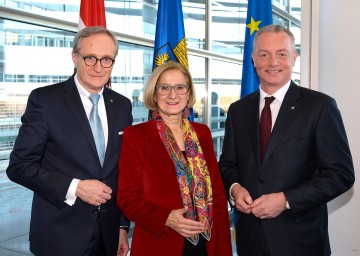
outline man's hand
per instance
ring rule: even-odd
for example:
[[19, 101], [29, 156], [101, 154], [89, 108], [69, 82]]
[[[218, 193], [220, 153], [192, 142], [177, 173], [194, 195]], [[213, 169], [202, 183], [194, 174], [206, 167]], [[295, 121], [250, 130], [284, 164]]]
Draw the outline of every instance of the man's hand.
[[204, 231], [204, 225], [200, 222], [187, 219], [183, 216], [187, 211], [189, 207], [184, 207], [184, 208], [171, 211], [169, 215], [165, 224], [165, 226], [167, 226], [171, 228], [181, 235], [185, 237], [190, 237], [198, 234]]
[[285, 209], [285, 196], [283, 192], [278, 192], [280, 193], [275, 193], [264, 195], [263, 195], [259, 198], [255, 200], [251, 206], [251, 210], [254, 215], [258, 218], [263, 219], [269, 219], [274, 218], [281, 214]]
[[75, 195], [81, 199], [82, 200], [90, 204], [95, 206], [99, 206], [102, 204], [106, 203], [107, 200], [111, 199], [111, 195], [112, 191], [110, 187], [103, 183], [97, 180], [81, 180], [78, 184]]
[[253, 201], [248, 191], [243, 187], [239, 184], [235, 184], [231, 189], [231, 194], [234, 199], [235, 203], [235, 206], [237, 210], [244, 213], [249, 214], [251, 213], [251, 205], [253, 202]]
[[129, 250], [128, 235], [126, 230], [122, 229], [120, 229], [119, 240], [117, 255], [118, 256], [126, 256]]

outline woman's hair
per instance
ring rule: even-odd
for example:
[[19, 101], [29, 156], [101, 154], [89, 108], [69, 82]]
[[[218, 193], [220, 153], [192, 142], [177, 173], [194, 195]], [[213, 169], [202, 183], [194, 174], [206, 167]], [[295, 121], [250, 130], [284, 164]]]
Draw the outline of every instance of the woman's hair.
[[194, 105], [196, 100], [194, 84], [192, 78], [192, 77], [189, 71], [186, 67], [179, 63], [169, 62], [170, 63], [165, 63], [155, 68], [152, 73], [148, 81], [146, 88], [145, 88], [143, 97], [145, 106], [150, 110], [154, 110], [158, 108], [156, 103], [154, 99], [155, 98], [156, 90], [156, 86], [160, 76], [166, 71], [169, 70], [178, 70], [182, 72], [186, 78], [186, 82], [189, 87], [189, 99], [188, 106], [191, 107]]
[[75, 36], [73, 40], [73, 53], [81, 51], [80, 50], [80, 44], [82, 39], [88, 37], [93, 36], [91, 35], [104, 34], [108, 35], [113, 39], [115, 46], [115, 57], [118, 53], [118, 42], [116, 36], [109, 30], [103, 27], [99, 26], [90, 26], [92, 27], [87, 27], [78, 32]]

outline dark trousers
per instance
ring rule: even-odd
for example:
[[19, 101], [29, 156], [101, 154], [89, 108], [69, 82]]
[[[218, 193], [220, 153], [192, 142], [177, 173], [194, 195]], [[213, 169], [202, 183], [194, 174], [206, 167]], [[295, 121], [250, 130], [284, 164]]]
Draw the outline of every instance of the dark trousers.
[[196, 246], [192, 244], [189, 240], [185, 238], [184, 240], [184, 244], [182, 256], [207, 256], [206, 246], [206, 242], [205, 238], [200, 235], [198, 244]]
[[98, 217], [94, 229], [92, 237], [85, 251], [84, 256], [107, 256], [103, 238], [100, 226], [100, 217]]
[[270, 256], [270, 254], [267, 243], [265, 235], [263, 230], [262, 221], [259, 219], [257, 219], [254, 224], [253, 231], [252, 229], [251, 245], [250, 249], [249, 256]]

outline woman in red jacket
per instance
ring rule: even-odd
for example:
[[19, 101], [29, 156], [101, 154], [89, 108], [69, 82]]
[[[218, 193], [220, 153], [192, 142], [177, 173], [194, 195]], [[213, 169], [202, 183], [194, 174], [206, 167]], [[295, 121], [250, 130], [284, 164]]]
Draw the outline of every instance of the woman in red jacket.
[[187, 68], [178, 63], [166, 63], [156, 68], [150, 78], [144, 93], [144, 104], [153, 112], [153, 120], [130, 127], [124, 130], [119, 169], [118, 200], [118, 205], [129, 219], [135, 223], [131, 249], [131, 256], [155, 255], [188, 256], [228, 256], [232, 255], [229, 221], [226, 198], [215, 155], [210, 130], [206, 125], [188, 121], [189, 109], [195, 102], [195, 93], [193, 81]]

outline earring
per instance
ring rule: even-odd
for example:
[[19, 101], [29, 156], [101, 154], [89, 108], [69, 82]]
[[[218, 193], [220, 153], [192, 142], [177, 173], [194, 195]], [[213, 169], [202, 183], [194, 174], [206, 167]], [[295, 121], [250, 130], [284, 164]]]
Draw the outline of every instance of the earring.
[[189, 118], [191, 113], [190, 114], [190, 110], [188, 105], [188, 103], [183, 111], [182, 117], [185, 118]]

